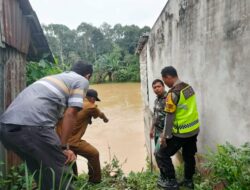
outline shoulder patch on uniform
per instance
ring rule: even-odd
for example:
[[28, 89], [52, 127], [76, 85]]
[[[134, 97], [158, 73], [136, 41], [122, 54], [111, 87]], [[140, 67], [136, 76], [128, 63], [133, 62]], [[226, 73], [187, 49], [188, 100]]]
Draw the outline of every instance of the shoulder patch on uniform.
[[195, 93], [192, 87], [191, 86], [187, 87], [187, 88], [183, 90], [183, 94], [185, 98], [186, 99], [187, 99], [194, 95]]
[[166, 102], [165, 110], [164, 111], [168, 113], [174, 113], [176, 110], [176, 106], [173, 101], [172, 98], [172, 93], [169, 93], [167, 97]]

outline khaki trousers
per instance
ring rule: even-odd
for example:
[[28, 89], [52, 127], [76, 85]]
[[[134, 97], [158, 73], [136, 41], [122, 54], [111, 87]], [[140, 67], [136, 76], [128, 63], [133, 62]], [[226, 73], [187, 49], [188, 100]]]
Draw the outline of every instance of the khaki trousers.
[[[86, 141], [84, 140], [82, 140], [76, 144], [70, 144], [70, 149], [76, 153], [74, 154], [80, 155], [87, 159], [88, 161], [88, 166], [89, 182], [95, 183], [99, 183], [101, 180], [101, 172], [99, 156], [99, 151], [93, 146]], [[77, 168], [74, 168], [74, 171], [77, 175]]]

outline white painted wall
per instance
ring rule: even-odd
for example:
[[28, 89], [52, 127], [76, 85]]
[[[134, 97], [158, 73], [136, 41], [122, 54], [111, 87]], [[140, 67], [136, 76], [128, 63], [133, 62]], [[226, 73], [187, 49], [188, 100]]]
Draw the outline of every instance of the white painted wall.
[[[227, 141], [235, 145], [240, 145], [250, 140], [250, 0], [169, 0], [166, 6], [151, 31], [148, 42], [145, 46], [140, 56], [141, 63], [147, 64], [147, 69], [141, 69], [141, 75], [148, 76], [149, 94], [142, 90], [144, 97], [149, 96], [149, 105], [145, 104], [145, 109], [152, 110], [153, 104], [155, 97], [151, 88], [151, 84], [154, 79], [161, 77], [160, 73], [162, 68], [169, 65], [173, 65], [178, 70], [179, 76], [182, 80], [193, 86], [197, 94], [201, 125], [201, 132], [199, 136], [199, 142], [200, 150], [206, 146], [215, 147], [216, 144], [222, 144]], [[142, 78], [142, 89], [146, 88], [146, 77]], [[147, 117], [149, 110], [145, 111]], [[145, 128], [148, 128], [147, 123]]]

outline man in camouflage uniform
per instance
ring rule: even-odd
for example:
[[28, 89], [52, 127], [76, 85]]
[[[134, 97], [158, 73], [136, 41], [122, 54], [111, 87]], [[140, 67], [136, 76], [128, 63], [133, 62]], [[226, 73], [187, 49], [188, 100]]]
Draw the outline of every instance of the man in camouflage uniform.
[[[152, 86], [153, 90], [157, 97], [156, 98], [154, 104], [154, 110], [153, 121], [152, 126], [150, 132], [150, 138], [152, 139], [154, 138], [156, 150], [160, 148], [160, 144], [159, 139], [160, 136], [163, 132], [163, 130], [165, 122], [166, 112], [164, 111], [166, 106], [166, 102], [167, 92], [165, 91], [165, 87], [163, 81], [159, 79], [157, 79], [153, 81]], [[163, 178], [163, 174], [162, 171], [159, 180], [162, 178]]]

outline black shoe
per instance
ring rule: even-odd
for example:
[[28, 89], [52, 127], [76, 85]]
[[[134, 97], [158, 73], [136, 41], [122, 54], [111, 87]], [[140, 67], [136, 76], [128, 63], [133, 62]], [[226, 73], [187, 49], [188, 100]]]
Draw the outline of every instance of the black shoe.
[[179, 186], [176, 180], [177, 179], [167, 179], [159, 178], [158, 181], [157, 185], [165, 189], [166, 190], [179, 190]]
[[190, 189], [194, 189], [194, 185], [193, 180], [189, 179], [184, 179], [183, 181], [179, 183], [180, 186], [185, 187]]
[[159, 178], [158, 176], [157, 184], [160, 183], [162, 183], [160, 182], [165, 180], [165, 178], [160, 172]]

